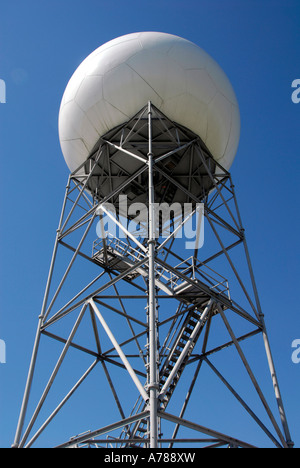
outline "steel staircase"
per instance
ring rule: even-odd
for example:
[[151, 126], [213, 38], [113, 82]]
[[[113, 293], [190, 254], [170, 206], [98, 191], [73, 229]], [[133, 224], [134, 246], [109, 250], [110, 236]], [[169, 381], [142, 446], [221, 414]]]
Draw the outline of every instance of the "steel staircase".
[[[208, 298], [200, 310], [194, 309], [188, 312], [184, 321], [176, 337], [170, 350], [161, 367], [160, 374], [160, 390], [162, 394], [160, 405], [160, 410], [164, 411], [167, 407], [183, 372], [185, 367], [204, 326], [208, 317], [208, 312], [203, 320], [201, 319], [204, 309], [209, 309], [209, 299]], [[147, 420], [143, 419], [135, 424], [133, 428], [127, 430], [126, 436], [142, 439], [140, 443], [135, 443], [134, 446], [139, 446], [146, 443], [142, 440], [147, 438], [148, 433]], [[143, 409], [147, 406], [144, 404]]]
[[[188, 361], [204, 327], [210, 312], [214, 313], [213, 298], [220, 298], [223, 302], [223, 308], [230, 301], [229, 288], [227, 280], [194, 258], [190, 257], [175, 267], [171, 267], [161, 262], [157, 266], [155, 284], [157, 288], [163, 291], [168, 295], [175, 297], [177, 296], [182, 308], [181, 312], [176, 319], [176, 331], [168, 344], [160, 354], [162, 361], [159, 372], [159, 411], [165, 411], [180, 379]], [[94, 242], [92, 259], [101, 266], [113, 268], [120, 272], [124, 272], [145, 258], [145, 253], [115, 238], [111, 238], [107, 240], [98, 240]], [[132, 446], [137, 447], [145, 444], [148, 434], [148, 419], [143, 419], [124, 428], [120, 438], [124, 440], [123, 446]], [[148, 274], [147, 264], [137, 268], [129, 279], [131, 280], [139, 276], [147, 278]], [[145, 410], [147, 405], [140, 396], [132, 412], [133, 415]], [[140, 439], [140, 442], [130, 443], [125, 440], [125, 439]]]

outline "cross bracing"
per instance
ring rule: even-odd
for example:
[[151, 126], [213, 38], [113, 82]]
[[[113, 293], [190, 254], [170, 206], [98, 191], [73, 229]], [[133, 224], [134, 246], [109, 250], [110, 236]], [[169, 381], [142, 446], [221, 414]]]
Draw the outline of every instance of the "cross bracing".
[[[115, 411], [119, 416], [116, 420], [106, 421], [96, 429], [83, 427], [80, 435], [70, 434], [57, 446], [169, 447], [187, 443], [203, 447], [251, 447], [252, 443], [236, 434], [228, 434], [217, 428], [201, 424], [201, 404], [195, 407], [196, 421], [184, 418], [191, 405], [198, 405], [197, 394], [204, 368], [211, 373], [260, 431], [268, 442], [275, 447], [288, 447], [292, 445], [258, 295], [231, 175], [215, 161], [199, 137], [168, 119], [149, 103], [132, 119], [101, 138], [88, 160], [69, 176], [57, 233], [15, 440], [15, 447], [30, 447], [35, 445], [88, 379], [99, 369], [114, 402]], [[46, 357], [40, 358], [41, 340], [49, 340], [61, 346], [61, 351], [30, 416], [28, 406], [38, 363]], [[50, 394], [54, 392], [57, 377], [70, 354], [74, 364], [79, 353], [91, 361], [52, 410], [47, 407]], [[243, 349], [245, 342], [261, 360], [255, 343], [258, 337], [262, 338], [264, 356], [271, 373], [279, 414], [268, 400]], [[205, 240], [203, 246], [186, 249], [186, 238], [177, 236], [196, 213], [197, 204], [203, 204], [205, 227]], [[229, 360], [234, 356], [237, 361], [236, 370], [242, 367], [264, 412], [261, 416], [236, 386], [235, 367], [233, 363], [233, 383], [227, 375]], [[189, 204], [192, 210], [188, 215], [172, 212], [166, 235], [163, 215], [153, 227], [153, 204]], [[147, 216], [140, 218], [139, 233], [130, 229], [137, 213], [129, 210], [137, 203], [144, 204]], [[132, 390], [132, 399], [123, 395], [126, 378]], [[99, 395], [101, 405], [107, 405], [107, 393]], [[114, 231], [108, 233], [105, 221]], [[45, 408], [48, 414], [42, 417]]]

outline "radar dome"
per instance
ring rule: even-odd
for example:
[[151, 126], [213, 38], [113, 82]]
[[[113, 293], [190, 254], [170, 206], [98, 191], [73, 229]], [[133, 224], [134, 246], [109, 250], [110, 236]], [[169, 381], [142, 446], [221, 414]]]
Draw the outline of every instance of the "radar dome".
[[171, 120], [189, 129], [201, 138], [217, 162], [228, 170], [233, 162], [238, 146], [240, 131], [240, 119], [238, 103], [232, 87], [226, 75], [217, 63], [202, 49], [190, 41], [170, 34], [154, 32], [140, 32], [126, 35], [113, 40], [99, 47], [82, 62], [72, 76], [64, 92], [59, 114], [59, 135], [62, 151], [69, 169], [73, 171], [88, 158], [99, 139], [110, 130], [126, 122], [150, 101], [165, 115]]

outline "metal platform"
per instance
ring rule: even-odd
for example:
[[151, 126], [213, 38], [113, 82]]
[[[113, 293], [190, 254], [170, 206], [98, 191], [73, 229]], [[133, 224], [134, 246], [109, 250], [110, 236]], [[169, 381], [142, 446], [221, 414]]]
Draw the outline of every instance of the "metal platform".
[[[191, 256], [173, 267], [169, 265], [162, 266], [163, 262], [156, 265], [155, 274], [155, 284], [158, 289], [169, 295], [184, 299], [186, 303], [193, 303], [199, 305], [206, 301], [209, 297], [213, 296], [230, 301], [230, 294], [228, 280], [206, 265], [200, 262], [197, 258]], [[123, 273], [132, 268], [142, 260], [147, 258], [146, 254], [142, 251], [126, 242], [114, 237], [109, 237], [106, 239], [96, 239], [93, 244], [92, 259], [102, 267], [104, 268], [108, 267], [113, 270]], [[148, 267], [144, 265], [131, 272], [124, 276], [130, 280], [141, 276], [147, 279], [148, 275]], [[164, 252], [163, 250], [160, 257], [164, 258]]]
[[[154, 194], [156, 203], [194, 203], [195, 199], [202, 200], [213, 187], [213, 183], [207, 171], [207, 167], [213, 173], [217, 171], [223, 174], [225, 169], [218, 168], [209, 150], [199, 137], [189, 130], [171, 121], [154, 106], [152, 106], [152, 150], [155, 154]], [[127, 183], [121, 193], [127, 196], [129, 205], [133, 203], [143, 203], [148, 205], [148, 175], [142, 170], [148, 158], [148, 119], [147, 106], [135, 116], [124, 124], [110, 131], [99, 140], [86, 163], [76, 174], [80, 180], [90, 174], [88, 185], [90, 191], [96, 199], [103, 200], [123, 183]], [[170, 181], [170, 177], [194, 195], [193, 199]], [[118, 197], [113, 197], [109, 199], [118, 211]], [[127, 178], [134, 176], [129, 184]], [[99, 151], [104, 156], [99, 159]]]

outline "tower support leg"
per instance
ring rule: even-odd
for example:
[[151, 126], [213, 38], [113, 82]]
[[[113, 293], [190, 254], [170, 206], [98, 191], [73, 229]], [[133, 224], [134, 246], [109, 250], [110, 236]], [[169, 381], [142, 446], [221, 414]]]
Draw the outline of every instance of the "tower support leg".
[[20, 441], [29, 399], [33, 377], [37, 358], [41, 335], [41, 329], [45, 316], [47, 300], [49, 295], [50, 286], [52, 278], [58, 247], [59, 234], [61, 229], [62, 224], [66, 205], [68, 192], [70, 185], [70, 175], [68, 181], [66, 188], [65, 193], [63, 204], [60, 216], [59, 225], [57, 230], [56, 235], [48, 277], [43, 301], [42, 308], [39, 318], [35, 339], [29, 369], [27, 380], [17, 427], [14, 442], [12, 446], [14, 448], [18, 448]]
[[149, 379], [148, 383], [149, 395], [150, 423], [150, 448], [157, 448], [158, 438], [158, 374], [157, 351], [158, 332], [157, 327], [157, 306], [155, 288], [155, 252], [156, 248], [155, 231], [154, 191], [153, 176], [153, 164], [152, 141], [152, 119], [151, 104], [149, 101], [148, 106], [148, 120], [149, 150], [148, 154], [149, 192], [149, 225], [148, 253], [149, 259], [149, 274], [148, 293], [149, 297], [148, 302], [149, 343], [149, 364], [148, 373]]

